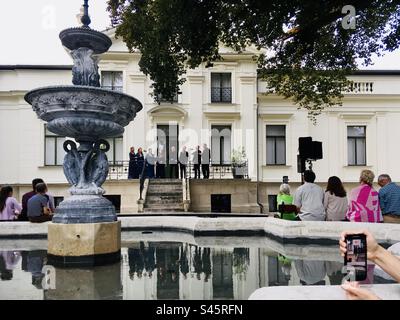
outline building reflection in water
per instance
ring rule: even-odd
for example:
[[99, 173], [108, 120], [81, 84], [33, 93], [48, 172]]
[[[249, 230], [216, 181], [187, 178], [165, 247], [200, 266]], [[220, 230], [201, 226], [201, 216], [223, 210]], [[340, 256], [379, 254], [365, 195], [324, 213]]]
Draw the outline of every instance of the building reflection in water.
[[127, 249], [127, 264], [130, 283], [124, 283], [127, 287], [124, 293], [126, 299], [234, 299], [234, 280], [235, 274], [244, 281], [250, 261], [248, 248], [214, 249], [194, 245], [186, 243], [172, 243], [140, 242]]
[[[15, 297], [28, 295], [41, 299], [137, 299], [141, 300], [160, 299], [196, 299], [200, 300], [223, 299], [247, 299], [257, 288], [269, 286], [304, 285], [340, 285], [343, 279], [342, 270], [343, 263], [336, 261], [308, 260], [295, 260], [280, 254], [266, 247], [235, 248], [229, 247], [204, 247], [188, 243], [170, 242], [137, 242], [121, 249], [122, 261], [116, 264], [85, 269], [73, 268], [67, 269], [55, 268], [55, 289], [48, 288], [44, 279], [43, 268], [47, 263], [47, 250], [17, 251], [0, 251], [0, 280], [6, 282]], [[377, 279], [373, 272], [373, 264], [368, 269], [368, 277], [365, 283], [371, 283]]]

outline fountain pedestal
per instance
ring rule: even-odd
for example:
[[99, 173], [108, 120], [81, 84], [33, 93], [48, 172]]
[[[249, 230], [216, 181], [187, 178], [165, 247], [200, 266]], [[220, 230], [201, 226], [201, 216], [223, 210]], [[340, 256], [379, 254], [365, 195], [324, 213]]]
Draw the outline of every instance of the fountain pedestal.
[[50, 264], [56, 265], [81, 266], [87, 266], [102, 265], [115, 262], [120, 260], [121, 238], [121, 221], [113, 222], [91, 223], [63, 224], [65, 223], [50, 223], [48, 226], [48, 257]]

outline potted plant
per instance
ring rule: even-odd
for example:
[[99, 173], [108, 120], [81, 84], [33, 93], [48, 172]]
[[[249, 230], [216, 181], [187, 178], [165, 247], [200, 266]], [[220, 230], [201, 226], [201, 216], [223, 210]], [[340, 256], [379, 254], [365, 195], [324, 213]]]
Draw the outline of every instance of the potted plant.
[[232, 173], [234, 178], [244, 178], [246, 171], [247, 160], [245, 151], [244, 147], [241, 147], [237, 149], [232, 150], [231, 159]]

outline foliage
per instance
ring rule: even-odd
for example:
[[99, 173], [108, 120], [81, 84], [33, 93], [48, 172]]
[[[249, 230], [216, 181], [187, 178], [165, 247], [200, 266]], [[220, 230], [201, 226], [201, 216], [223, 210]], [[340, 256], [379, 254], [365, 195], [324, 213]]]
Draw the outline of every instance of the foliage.
[[268, 93], [274, 92], [279, 95], [292, 99], [299, 107], [307, 109], [312, 120], [326, 107], [341, 103], [342, 93], [349, 85], [346, 76], [356, 69], [356, 62], [358, 58], [366, 65], [370, 64], [373, 54], [381, 55], [385, 50], [393, 51], [400, 46], [400, 0], [352, 0], [351, 4], [356, 8], [356, 29], [346, 29], [342, 28], [342, 7], [349, 4], [348, 1], [336, 0], [317, 1], [313, 0], [125, 0], [107, 0], [113, 24], [117, 26], [116, 34], [123, 38], [130, 50], [139, 49], [142, 55], [139, 64], [142, 71], [154, 81], [153, 85], [155, 98], [161, 97], [171, 100], [185, 80], [184, 75], [186, 68], [194, 68], [203, 63], [207, 66], [213, 61], [221, 59], [217, 49], [221, 43], [240, 52], [252, 44], [263, 53], [256, 57], [259, 67], [259, 76], [268, 82]]
[[233, 253], [233, 270], [234, 274], [246, 274], [247, 271], [249, 266], [250, 260], [249, 253], [249, 249], [247, 248], [234, 248]]
[[245, 148], [243, 147], [241, 147], [237, 149], [233, 149], [231, 155], [231, 162], [232, 166], [241, 166], [245, 165], [247, 160], [246, 155]]

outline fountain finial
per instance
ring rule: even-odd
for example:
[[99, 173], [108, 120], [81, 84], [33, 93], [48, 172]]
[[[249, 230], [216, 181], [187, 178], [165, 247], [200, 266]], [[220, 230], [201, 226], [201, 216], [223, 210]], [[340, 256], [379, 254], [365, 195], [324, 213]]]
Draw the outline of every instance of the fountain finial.
[[81, 21], [83, 25], [83, 27], [85, 27], [89, 28], [89, 25], [91, 22], [88, 12], [88, 0], [84, 0], [83, 9], [84, 7], [84, 12], [81, 18]]

